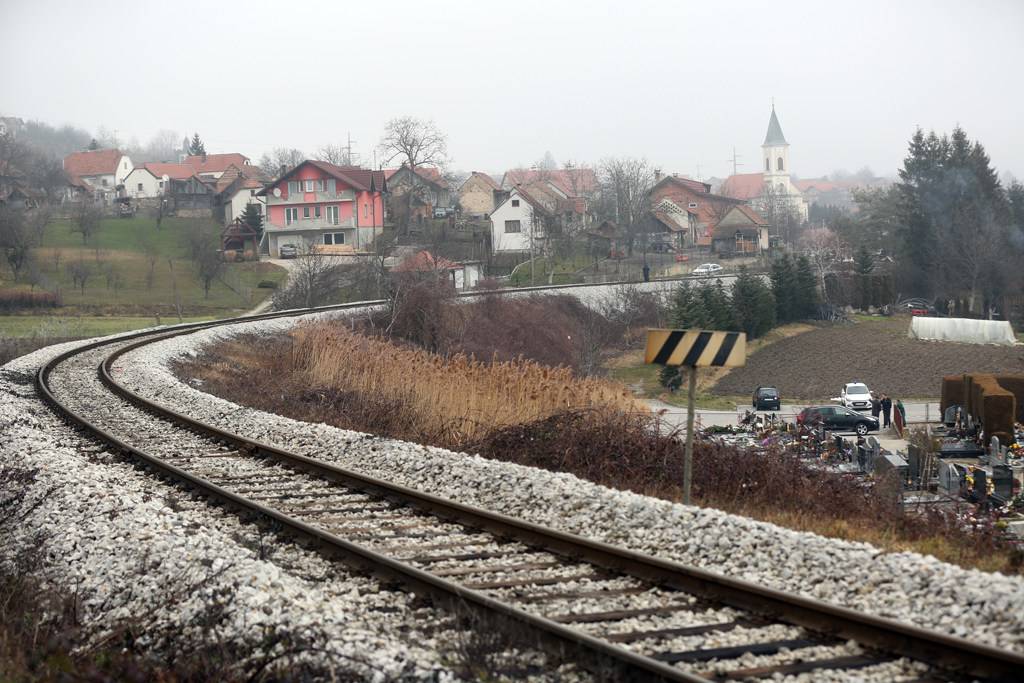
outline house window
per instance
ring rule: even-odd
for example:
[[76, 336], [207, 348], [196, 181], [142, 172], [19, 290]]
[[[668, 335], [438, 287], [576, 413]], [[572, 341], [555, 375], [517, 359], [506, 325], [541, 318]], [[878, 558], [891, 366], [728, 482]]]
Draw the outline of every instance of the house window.
[[298, 181], [288, 181], [288, 195], [298, 194], [301, 189], [301, 183]]
[[286, 224], [289, 225], [298, 220], [298, 208], [291, 207], [286, 209]]
[[324, 179], [318, 179], [316, 182], [316, 191], [319, 192], [324, 192], [325, 190], [325, 183]]
[[250, 197], [254, 197], [256, 193], [255, 190], [250, 190]]
[[137, 184], [137, 189], [139, 192], [143, 191], [143, 182], [142, 184], [141, 182]]
[[107, 187], [109, 183], [108, 184], [108, 179], [104, 178], [102, 180], [102, 185], [103, 187]]
[[770, 164], [770, 158], [765, 157], [765, 171], [769, 173], [771, 169]]
[[310, 207], [308, 206], [304, 206], [303, 209], [303, 218], [306, 219], [310, 218]]
[[781, 171], [784, 170], [784, 164], [783, 159], [781, 156], [777, 158], [777, 170]]
[[344, 233], [339, 232], [337, 233], [326, 233], [323, 235], [324, 245], [338, 245], [345, 244], [345, 238]]
[[326, 223], [334, 225], [338, 225], [339, 221], [339, 214], [337, 206], [326, 206]]
[[305, 191], [308, 192], [313, 192], [314, 190], [314, 181], [312, 180], [306, 180], [305, 183]]
[[520, 200], [516, 199], [512, 199], [514, 200], [511, 200], [511, 205], [514, 207], [519, 207], [520, 203]]
[[364, 203], [363, 209], [364, 207], [364, 219], [369, 217], [369, 205], [365, 203]]
[[164, 188], [164, 181], [159, 181], [159, 189], [163, 190]]
[[521, 233], [521, 222], [518, 220], [505, 220], [505, 233]]
[[314, 217], [318, 219], [321, 218], [321, 206], [318, 205], [314, 207]]

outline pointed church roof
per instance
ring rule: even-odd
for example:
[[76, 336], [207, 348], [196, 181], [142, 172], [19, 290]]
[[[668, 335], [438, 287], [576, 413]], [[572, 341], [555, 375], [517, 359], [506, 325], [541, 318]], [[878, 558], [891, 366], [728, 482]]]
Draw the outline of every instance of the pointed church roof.
[[785, 139], [773, 105], [766, 137], [763, 145], [784, 145], [788, 144]]

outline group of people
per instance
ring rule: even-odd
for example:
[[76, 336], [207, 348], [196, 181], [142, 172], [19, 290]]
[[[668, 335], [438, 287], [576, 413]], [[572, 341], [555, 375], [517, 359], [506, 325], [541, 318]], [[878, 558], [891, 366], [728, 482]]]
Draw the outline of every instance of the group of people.
[[878, 394], [875, 392], [871, 392], [871, 408], [872, 416], [877, 419], [881, 416], [885, 419], [881, 426], [886, 429], [891, 426], [891, 419], [893, 403], [890, 397], [886, 393]]

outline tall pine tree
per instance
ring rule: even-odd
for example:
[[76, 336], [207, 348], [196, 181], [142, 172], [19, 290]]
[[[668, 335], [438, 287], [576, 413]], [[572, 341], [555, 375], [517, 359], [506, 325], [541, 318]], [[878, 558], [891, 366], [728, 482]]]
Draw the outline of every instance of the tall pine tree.
[[189, 155], [196, 156], [204, 156], [207, 154], [204, 143], [200, 138], [197, 131], [189, 144], [188, 151]]
[[775, 325], [776, 317], [775, 299], [770, 289], [759, 275], [751, 274], [746, 267], [742, 267], [733, 285], [731, 296], [733, 312], [737, 328], [747, 334], [749, 338], [755, 339], [765, 334]]

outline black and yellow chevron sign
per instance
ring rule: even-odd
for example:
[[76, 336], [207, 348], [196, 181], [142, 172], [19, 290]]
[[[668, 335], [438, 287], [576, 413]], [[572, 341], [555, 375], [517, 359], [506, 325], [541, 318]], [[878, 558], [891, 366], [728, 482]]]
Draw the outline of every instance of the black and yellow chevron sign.
[[645, 363], [673, 366], [704, 367], [736, 367], [745, 365], [746, 353], [746, 334], [741, 332], [692, 330], [648, 329]]

